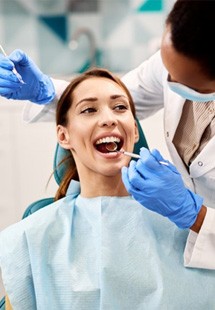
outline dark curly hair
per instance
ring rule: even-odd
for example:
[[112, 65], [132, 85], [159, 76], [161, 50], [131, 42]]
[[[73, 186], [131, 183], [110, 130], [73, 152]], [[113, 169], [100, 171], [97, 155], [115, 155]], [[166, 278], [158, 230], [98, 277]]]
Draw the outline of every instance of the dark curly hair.
[[204, 73], [209, 77], [213, 79], [215, 78], [215, 60], [214, 51], [212, 47], [213, 39], [215, 35], [215, 0], [177, 0], [175, 3], [166, 20], [166, 25], [170, 26], [171, 34], [171, 39], [174, 47], [178, 52], [199, 62], [202, 67]]

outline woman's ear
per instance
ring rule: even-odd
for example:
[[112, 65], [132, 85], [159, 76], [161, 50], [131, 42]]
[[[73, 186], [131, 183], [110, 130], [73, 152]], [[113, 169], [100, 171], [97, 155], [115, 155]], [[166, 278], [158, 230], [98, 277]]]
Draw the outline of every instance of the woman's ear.
[[135, 143], [139, 141], [139, 132], [137, 123], [135, 120]]
[[57, 125], [57, 139], [60, 146], [65, 149], [71, 149], [70, 137], [69, 136], [67, 128], [61, 125]]

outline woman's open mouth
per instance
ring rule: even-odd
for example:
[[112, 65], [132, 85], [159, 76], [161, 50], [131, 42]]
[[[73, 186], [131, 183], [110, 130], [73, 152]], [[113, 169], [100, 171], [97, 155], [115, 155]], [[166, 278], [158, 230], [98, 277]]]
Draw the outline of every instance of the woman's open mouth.
[[108, 137], [105, 137], [100, 139], [96, 141], [95, 146], [95, 147], [99, 152], [103, 153], [107, 153], [119, 151], [122, 147], [123, 143], [123, 140], [118, 137], [112, 136]]

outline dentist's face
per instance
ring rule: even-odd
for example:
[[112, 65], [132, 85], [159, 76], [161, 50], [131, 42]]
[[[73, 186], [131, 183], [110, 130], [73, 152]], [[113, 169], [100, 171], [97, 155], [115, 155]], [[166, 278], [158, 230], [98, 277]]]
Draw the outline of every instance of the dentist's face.
[[121, 149], [132, 152], [134, 144], [138, 139], [138, 130], [133, 116], [128, 98], [124, 90], [116, 83], [110, 79], [93, 77], [82, 82], [78, 85], [73, 94], [73, 102], [68, 112], [68, 125], [65, 127], [58, 125], [58, 136], [63, 144], [62, 146], [71, 150], [77, 166], [79, 176], [89, 177], [96, 174], [101, 174], [105, 176], [112, 176], [121, 173], [121, 167], [127, 165], [130, 159], [122, 154], [114, 152], [108, 152], [106, 148], [106, 142], [114, 141], [118, 144], [118, 149]]
[[197, 61], [182, 54], [176, 51], [172, 43], [171, 38], [171, 31], [168, 25], [166, 29], [163, 36], [161, 46], [161, 55], [164, 65], [169, 73], [170, 79], [172, 82], [176, 82], [184, 85], [200, 93], [215, 93], [215, 80], [210, 79], [204, 72], [201, 66]]

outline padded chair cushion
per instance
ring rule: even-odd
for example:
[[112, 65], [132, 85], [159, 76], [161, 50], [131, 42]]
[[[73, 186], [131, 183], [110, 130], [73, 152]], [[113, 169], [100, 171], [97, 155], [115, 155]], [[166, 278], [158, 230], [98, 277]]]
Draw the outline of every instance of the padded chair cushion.
[[48, 205], [54, 202], [54, 198], [52, 197], [48, 198], [45, 198], [37, 201], [29, 205], [27, 209], [25, 211], [22, 218], [23, 218], [23, 219], [40, 209], [47, 206]]
[[0, 310], [5, 310], [5, 298], [4, 296], [0, 302]]

